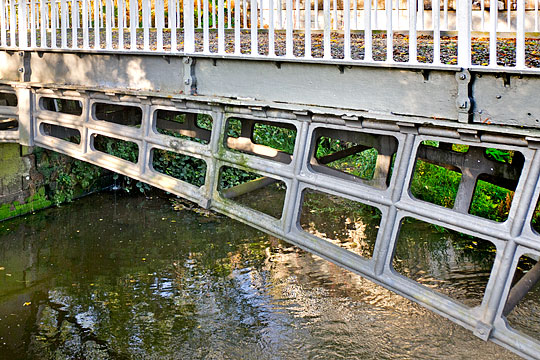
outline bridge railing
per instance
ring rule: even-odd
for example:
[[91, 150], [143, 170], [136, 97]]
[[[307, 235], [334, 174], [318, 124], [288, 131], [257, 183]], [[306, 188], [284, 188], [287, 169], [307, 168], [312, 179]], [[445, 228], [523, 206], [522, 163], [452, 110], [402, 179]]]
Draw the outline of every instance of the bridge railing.
[[[356, 61], [372, 63], [401, 63], [428, 66], [444, 66], [457, 65], [461, 67], [480, 66], [486, 67], [513, 66], [519, 69], [537, 68], [535, 43], [526, 49], [526, 39], [535, 37], [539, 29], [538, 0], [471, 1], [467, 0], [159, 0], [0, 0], [0, 47], [24, 49], [65, 49], [111, 51], [129, 51], [217, 54], [224, 56], [255, 56], [309, 59]], [[507, 55], [503, 60], [498, 53], [502, 47]]]

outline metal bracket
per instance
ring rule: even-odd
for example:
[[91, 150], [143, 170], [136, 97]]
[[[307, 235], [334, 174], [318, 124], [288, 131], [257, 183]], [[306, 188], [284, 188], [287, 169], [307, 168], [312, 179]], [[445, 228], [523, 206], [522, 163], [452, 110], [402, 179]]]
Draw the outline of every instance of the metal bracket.
[[458, 121], [464, 123], [469, 123], [471, 119], [471, 115], [472, 99], [470, 96], [470, 89], [471, 75], [468, 70], [463, 70], [460, 72], [456, 73], [456, 80], [458, 84], [458, 92], [456, 100], [456, 105], [458, 109]]
[[183, 60], [183, 74], [184, 94], [188, 95], [192, 95], [196, 94], [196, 79], [194, 69], [195, 60], [190, 57], [185, 57]]
[[18, 69], [20, 82], [29, 82], [30, 80], [31, 73], [30, 60], [30, 52], [20, 51], [18, 53], [20, 60]]
[[490, 337], [493, 327], [492, 325], [486, 324], [482, 322], [478, 322], [475, 329], [474, 330], [474, 335], [485, 341], [488, 341]]

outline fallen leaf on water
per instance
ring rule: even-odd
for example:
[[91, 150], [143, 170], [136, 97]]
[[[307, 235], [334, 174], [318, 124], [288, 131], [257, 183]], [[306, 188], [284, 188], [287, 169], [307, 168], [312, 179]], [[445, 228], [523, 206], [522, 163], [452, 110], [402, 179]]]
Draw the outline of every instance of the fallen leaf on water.
[[31, 302], [25, 302], [23, 305], [23, 306], [27, 306], [31, 305]]
[[5, 267], [0, 267], [0, 271], [6, 270], [5, 269]]

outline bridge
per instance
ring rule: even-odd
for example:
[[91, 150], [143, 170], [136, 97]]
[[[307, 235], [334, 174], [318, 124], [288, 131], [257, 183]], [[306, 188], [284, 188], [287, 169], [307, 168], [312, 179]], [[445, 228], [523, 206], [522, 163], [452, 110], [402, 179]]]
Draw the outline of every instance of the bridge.
[[[303, 248], [390, 289], [473, 331], [480, 339], [491, 340], [526, 358], [540, 358], [540, 341], [511, 327], [505, 318], [540, 278], [539, 264], [519, 278], [517, 268], [524, 256], [536, 262], [540, 256], [540, 238], [532, 223], [540, 192], [540, 107], [537, 94], [540, 84], [538, 1], [476, 2], [465, 0], [416, 1], [298, 0], [166, 0], [0, 0], [0, 141], [50, 149], [136, 179], [222, 213]], [[496, 254], [481, 303], [472, 307], [401, 274], [392, 266], [402, 223], [410, 217], [483, 240], [495, 247]], [[300, 217], [307, 198], [314, 192], [363, 204], [382, 214], [373, 251], [366, 255], [306, 231]], [[454, 200], [439, 205], [410, 190], [420, 161], [460, 174]], [[508, 189], [508, 213], [498, 221], [470, 211], [478, 182], [486, 182]], [[156, 154], [182, 154], [205, 170], [200, 181], [189, 181], [180, 171], [172, 172], [155, 164]], [[375, 155], [375, 169], [366, 176], [332, 165], [335, 161], [367, 151]], [[283, 207], [271, 210], [249, 200], [250, 194], [273, 186]], [[253, 133], [262, 125], [294, 143], [291, 150], [257, 139]], [[104, 139], [137, 149], [135, 160], [110, 151]], [[226, 189], [222, 180], [229, 170], [243, 173], [246, 181]], [[316, 150], [321, 140], [348, 145], [322, 156]], [[489, 154], [494, 150], [508, 154], [511, 160], [503, 161]]]

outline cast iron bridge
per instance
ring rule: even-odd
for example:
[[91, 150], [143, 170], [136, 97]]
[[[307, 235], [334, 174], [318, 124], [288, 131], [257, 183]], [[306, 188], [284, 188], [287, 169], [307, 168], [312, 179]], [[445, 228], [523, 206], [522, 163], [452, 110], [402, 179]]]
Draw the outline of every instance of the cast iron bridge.
[[[540, 341], [511, 328], [505, 317], [539, 280], [540, 266], [536, 265], [518, 281], [514, 281], [518, 260], [524, 256], [537, 261], [540, 255], [540, 237], [531, 224], [540, 192], [540, 107], [538, 99], [540, 80], [537, 57], [538, 1], [501, 2], [492, 8], [486, 2], [456, 1], [341, 1], [257, 0], [243, 1], [143, 0], [0, 0], [0, 141], [47, 148], [136, 179], [222, 213], [296, 245], [374, 281], [462, 325], [484, 340], [491, 340], [527, 358], [540, 358]], [[402, 220], [411, 217], [488, 241], [496, 247], [496, 255], [481, 304], [471, 307], [401, 275], [391, 266]], [[299, 223], [305, 195], [314, 191], [375, 207], [382, 215], [372, 255], [363, 256], [305, 231]], [[455, 201], [445, 207], [417, 199], [409, 190], [417, 161], [424, 161], [462, 174]], [[478, 181], [499, 185], [513, 191], [506, 220], [498, 222], [469, 213]], [[200, 184], [189, 183], [153, 166], [156, 152], [182, 154], [205, 165], [204, 181]], [[367, 179], [329, 166], [333, 161], [371, 149], [376, 152], [376, 168]], [[240, 200], [242, 196], [277, 183], [284, 192], [281, 209], [268, 213]], [[294, 150], [288, 152], [256, 140], [252, 133], [260, 125], [295, 133]], [[122, 159], [100, 146], [100, 139], [109, 138], [138, 148], [138, 159]], [[227, 167], [255, 174], [256, 179], [229, 189], [221, 189], [220, 178]], [[320, 158], [315, 152], [320, 139], [332, 139], [355, 145]], [[511, 164], [486, 156], [486, 149], [497, 149], [514, 154]], [[234, 122], [238, 132], [228, 132]]]

